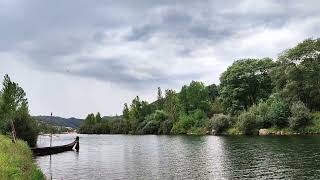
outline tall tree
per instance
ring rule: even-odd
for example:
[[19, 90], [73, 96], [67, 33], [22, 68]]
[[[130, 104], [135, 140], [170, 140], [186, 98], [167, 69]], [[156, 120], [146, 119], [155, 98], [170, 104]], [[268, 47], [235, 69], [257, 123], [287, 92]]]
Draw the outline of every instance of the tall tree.
[[270, 58], [266, 58], [262, 59], [245, 59], [236, 61], [221, 75], [220, 80], [220, 93], [223, 105], [226, 111], [233, 114], [240, 111], [247, 109], [252, 105], [257, 103], [260, 99], [264, 99], [268, 98], [272, 91], [272, 86], [271, 82], [270, 71], [275, 64]]
[[157, 96], [157, 109], [163, 109], [164, 103], [164, 99], [162, 93], [162, 91], [160, 87], [158, 87]]
[[127, 103], [124, 104], [123, 113], [123, 118], [126, 120], [130, 119], [129, 118], [129, 109]]
[[99, 112], [98, 111], [95, 117], [96, 121], [96, 123], [101, 123], [102, 119], [102, 118]]
[[280, 55], [278, 61], [278, 66], [273, 70], [272, 75], [273, 81], [275, 85], [275, 91], [279, 92], [289, 102], [299, 100], [306, 104], [309, 109], [314, 110], [320, 110], [320, 44], [320, 39], [308, 39], [297, 45], [297, 46], [287, 50]]
[[2, 96], [2, 100], [3, 106], [1, 107], [2, 109], [3, 114], [5, 117], [6, 118], [13, 118], [14, 116], [16, 111], [24, 104], [28, 104], [25, 92], [24, 91], [17, 83], [11, 81], [11, 80], [7, 73], [4, 77], [3, 86], [3, 88], [1, 92]]
[[208, 90], [202, 82], [192, 81], [189, 86], [186, 85], [182, 87], [181, 91], [179, 95], [179, 98], [181, 106], [184, 112], [188, 113], [191, 111], [193, 111], [199, 109], [205, 112], [207, 112], [209, 109], [209, 94]]
[[162, 92], [161, 88], [159, 86], [158, 89], [157, 96], [158, 94], [157, 99], [159, 100], [163, 99]]
[[179, 117], [179, 100], [178, 96], [174, 90], [166, 90], [165, 93], [165, 103], [164, 101], [165, 112], [169, 115], [169, 119], [173, 122], [177, 122]]
[[0, 116], [0, 132], [5, 133], [9, 133], [11, 130], [10, 121], [12, 120], [15, 127], [17, 137], [26, 141], [27, 141], [30, 146], [35, 146], [36, 144], [38, 133], [38, 128], [36, 123], [34, 119], [30, 116], [28, 106], [28, 102], [26, 96], [26, 94], [22, 88], [15, 82], [11, 81], [10, 77], [7, 74], [4, 76], [3, 87], [1, 91]]
[[217, 97], [218, 97], [219, 93], [218, 86], [216, 84], [212, 84], [208, 86], [207, 87], [209, 95], [209, 98], [211, 102], [214, 102]]

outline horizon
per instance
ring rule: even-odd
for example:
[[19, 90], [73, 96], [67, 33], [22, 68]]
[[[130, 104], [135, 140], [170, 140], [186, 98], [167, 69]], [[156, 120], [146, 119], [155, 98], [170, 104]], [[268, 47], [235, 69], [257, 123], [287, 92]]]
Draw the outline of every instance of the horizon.
[[259, 2], [255, 1], [197, 2], [165, 1], [161, 2], [141, 1], [133, 3], [130, 1], [112, 2], [88, 1], [48, 2], [32, 0], [27, 3], [18, 1], [3, 1], [0, 4], [0, 18], [5, 28], [0, 28], [0, 33], [5, 35], [0, 43], [0, 81], [6, 73], [25, 90], [29, 103], [30, 113], [35, 116], [53, 113], [55, 116], [64, 117], [86, 118], [87, 114], [99, 112], [105, 116], [113, 116], [122, 112], [124, 102], [130, 104], [135, 95], [149, 102], [156, 100], [158, 87], [179, 91], [183, 85], [188, 84], [193, 80], [203, 82], [207, 85], [215, 83], [219, 85], [219, 77], [235, 60], [247, 58], [260, 58], [269, 57], [275, 60], [280, 53], [308, 38], [320, 37], [320, 13], [317, 7], [318, 1], [290, 1], [290, 3], [273, 1]]

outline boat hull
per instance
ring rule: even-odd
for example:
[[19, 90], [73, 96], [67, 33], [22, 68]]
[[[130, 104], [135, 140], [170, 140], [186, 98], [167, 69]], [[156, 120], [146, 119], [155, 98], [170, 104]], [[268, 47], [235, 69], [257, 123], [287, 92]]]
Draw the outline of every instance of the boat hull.
[[37, 156], [42, 156], [54, 154], [60, 153], [68, 151], [72, 151], [74, 147], [78, 152], [79, 148], [79, 138], [77, 137], [75, 141], [69, 144], [60, 146], [46, 147], [37, 148], [33, 148], [31, 149], [34, 155]]

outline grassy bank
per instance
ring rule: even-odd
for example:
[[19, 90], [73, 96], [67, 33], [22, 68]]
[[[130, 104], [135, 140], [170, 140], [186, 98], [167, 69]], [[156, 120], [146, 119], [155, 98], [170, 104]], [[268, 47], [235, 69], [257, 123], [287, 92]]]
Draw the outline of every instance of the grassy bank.
[[18, 140], [16, 144], [12, 143], [10, 138], [6, 137], [7, 136], [0, 135], [0, 179], [25, 180], [38, 180], [45, 179], [43, 174], [34, 163], [31, 150], [25, 142]]

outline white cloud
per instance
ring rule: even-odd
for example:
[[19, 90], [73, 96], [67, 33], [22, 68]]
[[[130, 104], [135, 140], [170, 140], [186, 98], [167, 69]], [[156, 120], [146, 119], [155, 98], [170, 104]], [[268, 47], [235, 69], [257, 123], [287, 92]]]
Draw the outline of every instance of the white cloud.
[[133, 3], [132, 1], [111, 2], [91, 1], [59, 1], [47, 2], [35, 0], [31, 0], [28, 4], [17, 1], [2, 1], [0, 5], [0, 20], [3, 26], [0, 31], [3, 36], [0, 42], [0, 76], [9, 73], [13, 80], [17, 81], [26, 89], [30, 104], [31, 113], [35, 115], [54, 113], [63, 116], [71, 116], [84, 117], [86, 113], [98, 111], [105, 115], [110, 114], [121, 113], [123, 102], [130, 102], [133, 97], [138, 95], [150, 101], [155, 100], [156, 87], [179, 89], [184, 84], [188, 83], [192, 80], [199, 80], [208, 83], [219, 83], [219, 76], [234, 60], [242, 58], [260, 58], [268, 56], [274, 58], [282, 51], [295, 45], [306, 38], [319, 36], [320, 13], [318, 9], [319, 3], [315, 1], [300, 2], [270, 1], [213, 1], [208, 2], [196, 1], [181, 2], [177, 1], [141, 1]]

